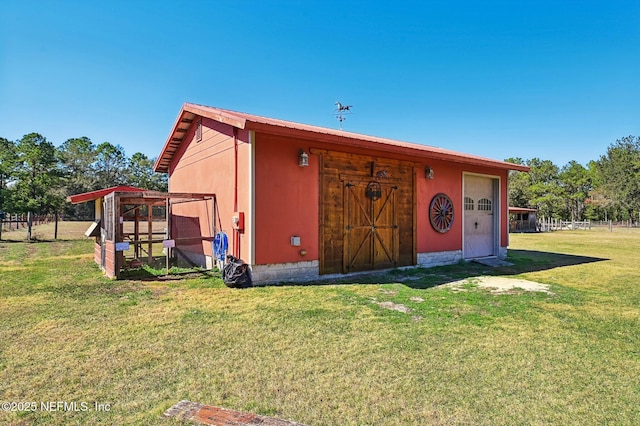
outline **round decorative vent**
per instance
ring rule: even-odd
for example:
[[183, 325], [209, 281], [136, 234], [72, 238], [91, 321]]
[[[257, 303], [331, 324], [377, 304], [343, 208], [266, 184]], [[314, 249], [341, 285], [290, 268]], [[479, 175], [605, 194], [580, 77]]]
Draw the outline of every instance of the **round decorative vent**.
[[453, 204], [449, 197], [442, 193], [435, 195], [431, 201], [429, 211], [429, 217], [431, 225], [437, 232], [444, 233], [450, 230], [454, 219], [454, 211]]

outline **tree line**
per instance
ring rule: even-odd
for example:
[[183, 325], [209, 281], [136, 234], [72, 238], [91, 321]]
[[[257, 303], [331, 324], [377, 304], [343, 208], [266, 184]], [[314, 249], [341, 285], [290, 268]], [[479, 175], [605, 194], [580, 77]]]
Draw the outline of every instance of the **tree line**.
[[517, 164], [524, 164], [530, 167], [530, 173], [514, 171], [510, 172], [509, 183], [509, 206], [537, 208], [539, 217], [578, 221], [587, 220], [640, 221], [640, 137], [628, 136], [617, 140], [608, 147], [606, 154], [584, 166], [573, 160], [561, 168], [550, 161], [537, 158], [524, 161], [520, 158], [510, 158], [506, 160]]
[[136, 152], [129, 158], [121, 146], [106, 142], [95, 145], [88, 137], [70, 138], [57, 147], [39, 133], [29, 133], [18, 140], [13, 141], [0, 137], [0, 211], [18, 214], [62, 214], [71, 219], [93, 219], [93, 205], [89, 203], [73, 205], [65, 201], [67, 196], [119, 185], [128, 185], [150, 190], [167, 191], [167, 176], [153, 171], [154, 159], [148, 158], [144, 153]]
[[[153, 172], [154, 161], [138, 151], [128, 158], [121, 146], [105, 142], [96, 145], [88, 137], [70, 138], [57, 147], [39, 133], [31, 133], [14, 142], [0, 136], [0, 212], [43, 214], [62, 214], [71, 219], [93, 219], [93, 204], [72, 205], [66, 201], [66, 196], [119, 185], [129, 185], [150, 190], [167, 191], [167, 175]], [[530, 166], [530, 173], [511, 171], [509, 181], [509, 206], [537, 208], [540, 217], [568, 220], [640, 220], [640, 137], [628, 136], [617, 140], [608, 147], [606, 154], [584, 166], [573, 160], [561, 168], [549, 160], [509, 158], [505, 161]]]

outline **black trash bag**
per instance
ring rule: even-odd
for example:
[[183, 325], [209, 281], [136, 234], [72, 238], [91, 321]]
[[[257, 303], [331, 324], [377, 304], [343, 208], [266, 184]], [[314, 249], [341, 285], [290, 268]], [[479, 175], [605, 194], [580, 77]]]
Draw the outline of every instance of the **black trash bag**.
[[227, 255], [227, 263], [223, 266], [222, 275], [223, 281], [226, 286], [232, 288], [245, 288], [253, 286], [248, 265], [242, 260], [231, 255]]

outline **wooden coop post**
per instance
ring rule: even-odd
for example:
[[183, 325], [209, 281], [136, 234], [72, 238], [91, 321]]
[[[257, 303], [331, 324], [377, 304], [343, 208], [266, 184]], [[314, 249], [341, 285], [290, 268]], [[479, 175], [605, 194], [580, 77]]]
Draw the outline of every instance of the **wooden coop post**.
[[148, 202], [147, 205], [148, 215], [147, 213], [148, 224], [147, 222], [148, 230], [148, 264], [152, 266], [153, 258], [152, 250], [153, 240], [153, 226], [152, 207], [152, 203]]
[[[168, 196], [165, 201], [165, 218], [166, 232], [165, 239], [170, 241], [171, 237], [170, 216], [170, 199]], [[166, 269], [168, 275], [170, 272], [170, 259], [172, 247], [166, 247], [165, 249], [166, 253], [165, 258], [166, 256]]]
[[124, 226], [123, 221], [124, 220], [123, 213], [124, 206], [121, 203], [120, 198], [115, 192], [113, 197], [114, 201], [114, 222], [115, 220], [114, 233], [113, 248], [115, 252], [115, 275], [116, 279], [120, 279], [120, 270], [124, 265], [124, 252], [117, 250], [117, 243], [122, 242], [123, 240], [123, 230]]
[[139, 227], [140, 214], [139, 213], [140, 206], [136, 206], [134, 210], [134, 216], [135, 214], [134, 223], [134, 255], [135, 259], [139, 259], [140, 255], [140, 246], [138, 243], [140, 238]]

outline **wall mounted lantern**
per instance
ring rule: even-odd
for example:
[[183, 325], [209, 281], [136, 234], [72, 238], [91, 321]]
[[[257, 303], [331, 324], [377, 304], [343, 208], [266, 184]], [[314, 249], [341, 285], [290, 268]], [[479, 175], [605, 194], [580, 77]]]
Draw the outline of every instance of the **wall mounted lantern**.
[[301, 167], [305, 167], [309, 166], [309, 156], [304, 150], [300, 149], [299, 152], [299, 166]]
[[425, 177], [428, 179], [433, 179], [434, 177], [434, 173], [433, 169], [429, 166], [427, 166], [429, 165], [425, 166]]

